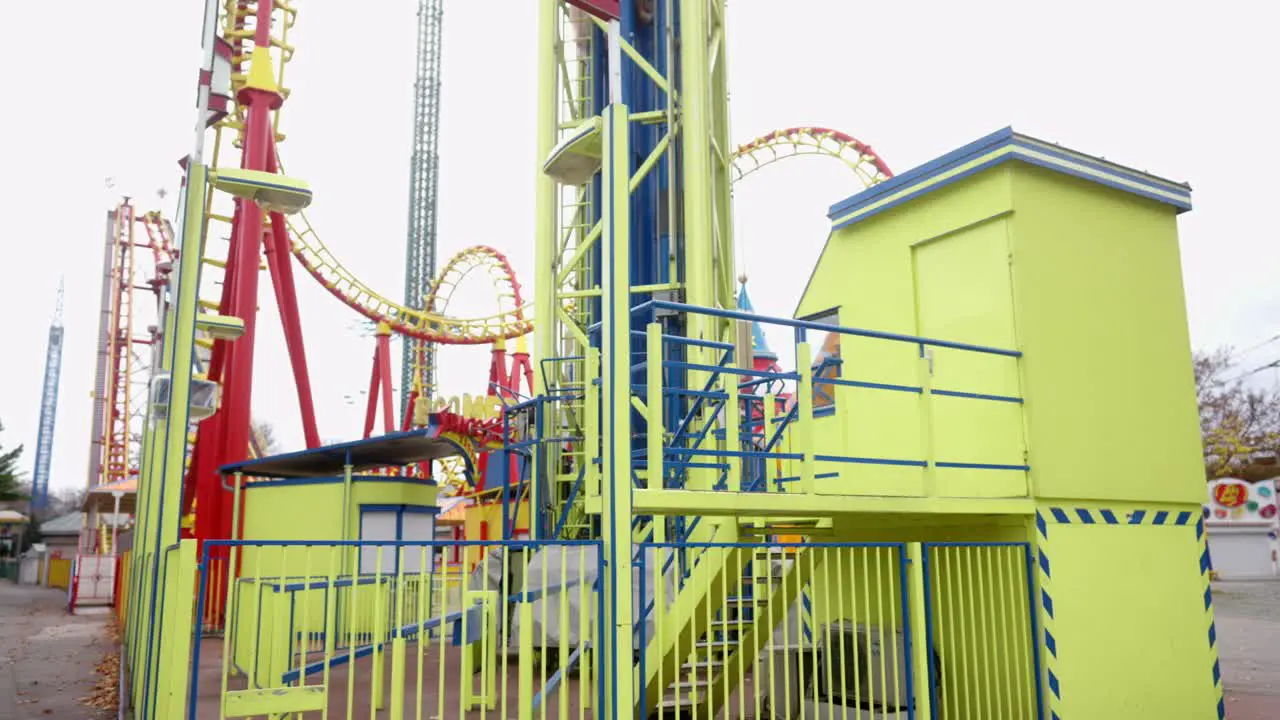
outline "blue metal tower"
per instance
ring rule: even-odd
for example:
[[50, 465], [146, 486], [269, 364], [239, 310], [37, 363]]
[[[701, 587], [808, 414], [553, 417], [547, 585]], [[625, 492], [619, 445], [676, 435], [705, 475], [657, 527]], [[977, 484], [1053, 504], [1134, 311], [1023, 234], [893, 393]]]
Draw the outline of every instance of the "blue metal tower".
[[48, 488], [60, 377], [64, 330], [62, 322], [64, 289], [60, 279], [57, 295], [56, 309], [49, 331], [46, 355], [46, 363], [42, 389], [38, 436], [34, 466], [31, 505], [33, 512], [44, 508], [48, 499]]

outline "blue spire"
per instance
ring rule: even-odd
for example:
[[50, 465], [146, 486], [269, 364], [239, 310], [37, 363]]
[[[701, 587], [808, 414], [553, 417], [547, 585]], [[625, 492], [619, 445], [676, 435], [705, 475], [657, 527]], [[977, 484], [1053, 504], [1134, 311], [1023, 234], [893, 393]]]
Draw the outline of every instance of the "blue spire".
[[[753, 341], [753, 354], [757, 357], [765, 357], [776, 360], [776, 355], [770, 350], [761, 326], [758, 321], [753, 321], [752, 325]], [[745, 312], [754, 313], [754, 309], [747, 292], [745, 275], [739, 278], [740, 288], [737, 298], [737, 305], [738, 309]]]

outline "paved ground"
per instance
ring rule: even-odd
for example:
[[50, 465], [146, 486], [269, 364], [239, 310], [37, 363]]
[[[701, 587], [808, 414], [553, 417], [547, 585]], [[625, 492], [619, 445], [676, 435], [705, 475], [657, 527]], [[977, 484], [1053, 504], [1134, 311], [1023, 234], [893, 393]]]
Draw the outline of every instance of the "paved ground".
[[1228, 720], [1274, 720], [1280, 717], [1280, 581], [1260, 581], [1256, 582], [1214, 582], [1213, 597]]
[[17, 585], [5, 580], [0, 582], [0, 720], [94, 720], [105, 717], [113, 717], [115, 713], [99, 714], [80, 703], [80, 699], [89, 694], [96, 680], [93, 673], [94, 667], [110, 649], [105, 630], [107, 614], [70, 617], [65, 611], [65, 591]]

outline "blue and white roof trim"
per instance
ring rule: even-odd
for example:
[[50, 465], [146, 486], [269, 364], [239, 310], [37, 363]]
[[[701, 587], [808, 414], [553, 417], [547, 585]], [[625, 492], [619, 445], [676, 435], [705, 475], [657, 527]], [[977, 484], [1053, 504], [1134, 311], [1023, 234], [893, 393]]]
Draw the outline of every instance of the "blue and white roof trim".
[[1191, 189], [1188, 184], [1176, 182], [1126, 167], [1019, 133], [1007, 127], [922, 165], [869, 188], [831, 207], [828, 216], [837, 230], [1006, 161], [1017, 160], [1111, 187], [1172, 206], [1180, 213], [1191, 209]]

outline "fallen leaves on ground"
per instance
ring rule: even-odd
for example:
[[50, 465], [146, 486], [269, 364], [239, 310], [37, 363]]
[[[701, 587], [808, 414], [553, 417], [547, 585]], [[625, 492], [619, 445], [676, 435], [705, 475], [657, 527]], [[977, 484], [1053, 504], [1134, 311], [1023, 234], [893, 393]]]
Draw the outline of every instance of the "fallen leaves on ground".
[[97, 679], [90, 694], [80, 699], [81, 703], [94, 709], [115, 711], [118, 707], [120, 670], [119, 659], [119, 629], [113, 616], [107, 625], [107, 636], [110, 642], [110, 646], [106, 654], [93, 670]]

